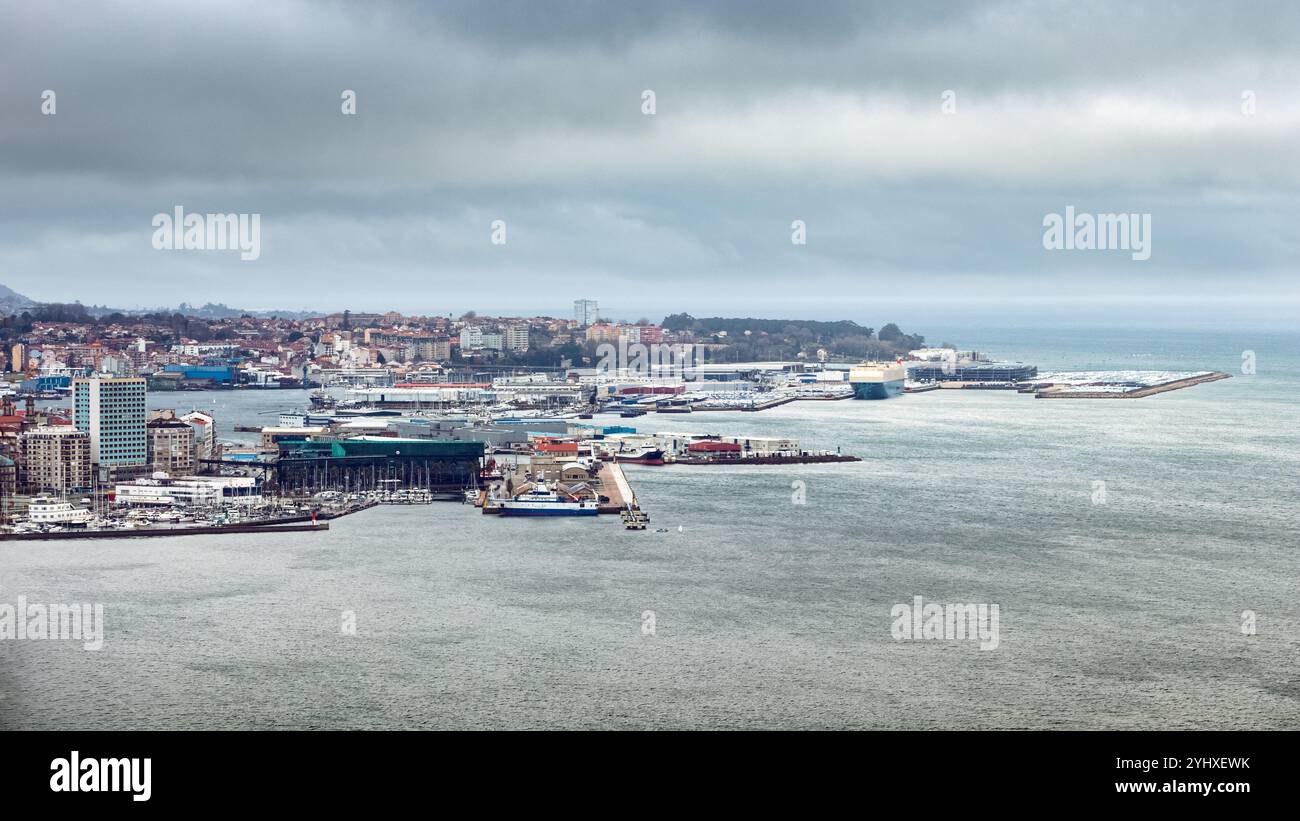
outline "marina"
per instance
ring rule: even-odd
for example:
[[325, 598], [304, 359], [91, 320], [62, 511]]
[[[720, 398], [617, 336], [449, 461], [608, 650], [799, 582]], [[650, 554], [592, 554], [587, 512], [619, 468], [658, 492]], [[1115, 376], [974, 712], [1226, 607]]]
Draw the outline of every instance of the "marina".
[[0, 532], [0, 541], [27, 541], [108, 538], [128, 538], [231, 534], [305, 532], [329, 530], [329, 521], [374, 507], [378, 501], [356, 501], [348, 504], [313, 507], [306, 513], [218, 523], [190, 517], [190, 521], [182, 522], [180, 515], [160, 515], [142, 520], [125, 517], [94, 517], [87, 509], [76, 526], [44, 526], [12, 529]]

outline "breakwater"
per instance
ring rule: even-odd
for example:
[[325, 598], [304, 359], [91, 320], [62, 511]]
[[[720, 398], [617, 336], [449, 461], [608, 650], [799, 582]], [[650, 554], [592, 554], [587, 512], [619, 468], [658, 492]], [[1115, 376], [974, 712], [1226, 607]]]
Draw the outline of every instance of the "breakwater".
[[0, 541], [34, 541], [107, 538], [129, 538], [234, 533], [275, 533], [321, 531], [330, 529], [327, 521], [313, 524], [243, 524], [166, 528], [124, 528], [62, 531], [43, 533], [14, 533], [0, 535]]

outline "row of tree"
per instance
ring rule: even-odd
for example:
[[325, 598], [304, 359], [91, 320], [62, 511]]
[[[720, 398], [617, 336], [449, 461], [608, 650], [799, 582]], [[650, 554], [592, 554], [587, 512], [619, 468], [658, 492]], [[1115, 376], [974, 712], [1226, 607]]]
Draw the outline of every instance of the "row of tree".
[[812, 357], [821, 349], [832, 357], [853, 358], [887, 357], [898, 355], [923, 346], [925, 342], [924, 335], [904, 333], [895, 323], [888, 323], [877, 332], [870, 328], [848, 320], [829, 322], [825, 321], [714, 317], [697, 318], [685, 313], [667, 316], [662, 323], [665, 329], [676, 331], [691, 331], [699, 341], [725, 341], [729, 346], [722, 355], [728, 360], [794, 359], [799, 356]]

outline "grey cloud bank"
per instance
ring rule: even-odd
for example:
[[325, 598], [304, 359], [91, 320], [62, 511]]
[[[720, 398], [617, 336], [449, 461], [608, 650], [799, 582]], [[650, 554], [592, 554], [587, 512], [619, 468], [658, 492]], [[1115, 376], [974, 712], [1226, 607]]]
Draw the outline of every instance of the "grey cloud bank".
[[[134, 305], [215, 301], [267, 306], [490, 310], [531, 304], [559, 312], [575, 295], [673, 310], [751, 312], [995, 301], [1159, 304], [1164, 298], [1254, 309], [1295, 303], [1300, 132], [1299, 8], [1286, 4], [1136, 3], [828, 4], [807, 12], [782, 4], [646, 4], [274, 4], [187, 5], [115, 4], [75, 8], [5, 2], [0, 48], [0, 282], [35, 297]], [[151, 247], [151, 217], [180, 205], [196, 212], [262, 214], [261, 255], [253, 264], [228, 255], [159, 253]], [[1041, 220], [1069, 205], [1094, 213], [1150, 213], [1155, 230], [1151, 258], [1137, 265], [1127, 253], [1045, 254]], [[505, 247], [488, 242], [495, 218], [510, 225]], [[808, 245], [790, 245], [793, 219], [808, 223]], [[357, 115], [340, 114], [342, 90], [357, 91]], [[45, 88], [59, 95], [55, 116], [39, 111]], [[641, 114], [642, 90], [656, 91], [657, 113]], [[955, 91], [955, 113], [941, 111], [941, 94]]]

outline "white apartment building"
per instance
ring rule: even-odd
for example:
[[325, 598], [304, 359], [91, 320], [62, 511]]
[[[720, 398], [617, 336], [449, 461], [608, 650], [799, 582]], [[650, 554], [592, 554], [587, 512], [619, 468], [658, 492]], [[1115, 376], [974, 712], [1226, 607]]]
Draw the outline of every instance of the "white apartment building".
[[529, 326], [525, 324], [510, 325], [506, 328], [504, 336], [504, 344], [506, 349], [515, 352], [526, 352], [529, 347]]
[[193, 411], [181, 416], [181, 420], [192, 427], [194, 431], [193, 450], [194, 470], [199, 471], [203, 470], [202, 460], [215, 458], [216, 446], [216, 439], [215, 420], [210, 414], [200, 411]]

